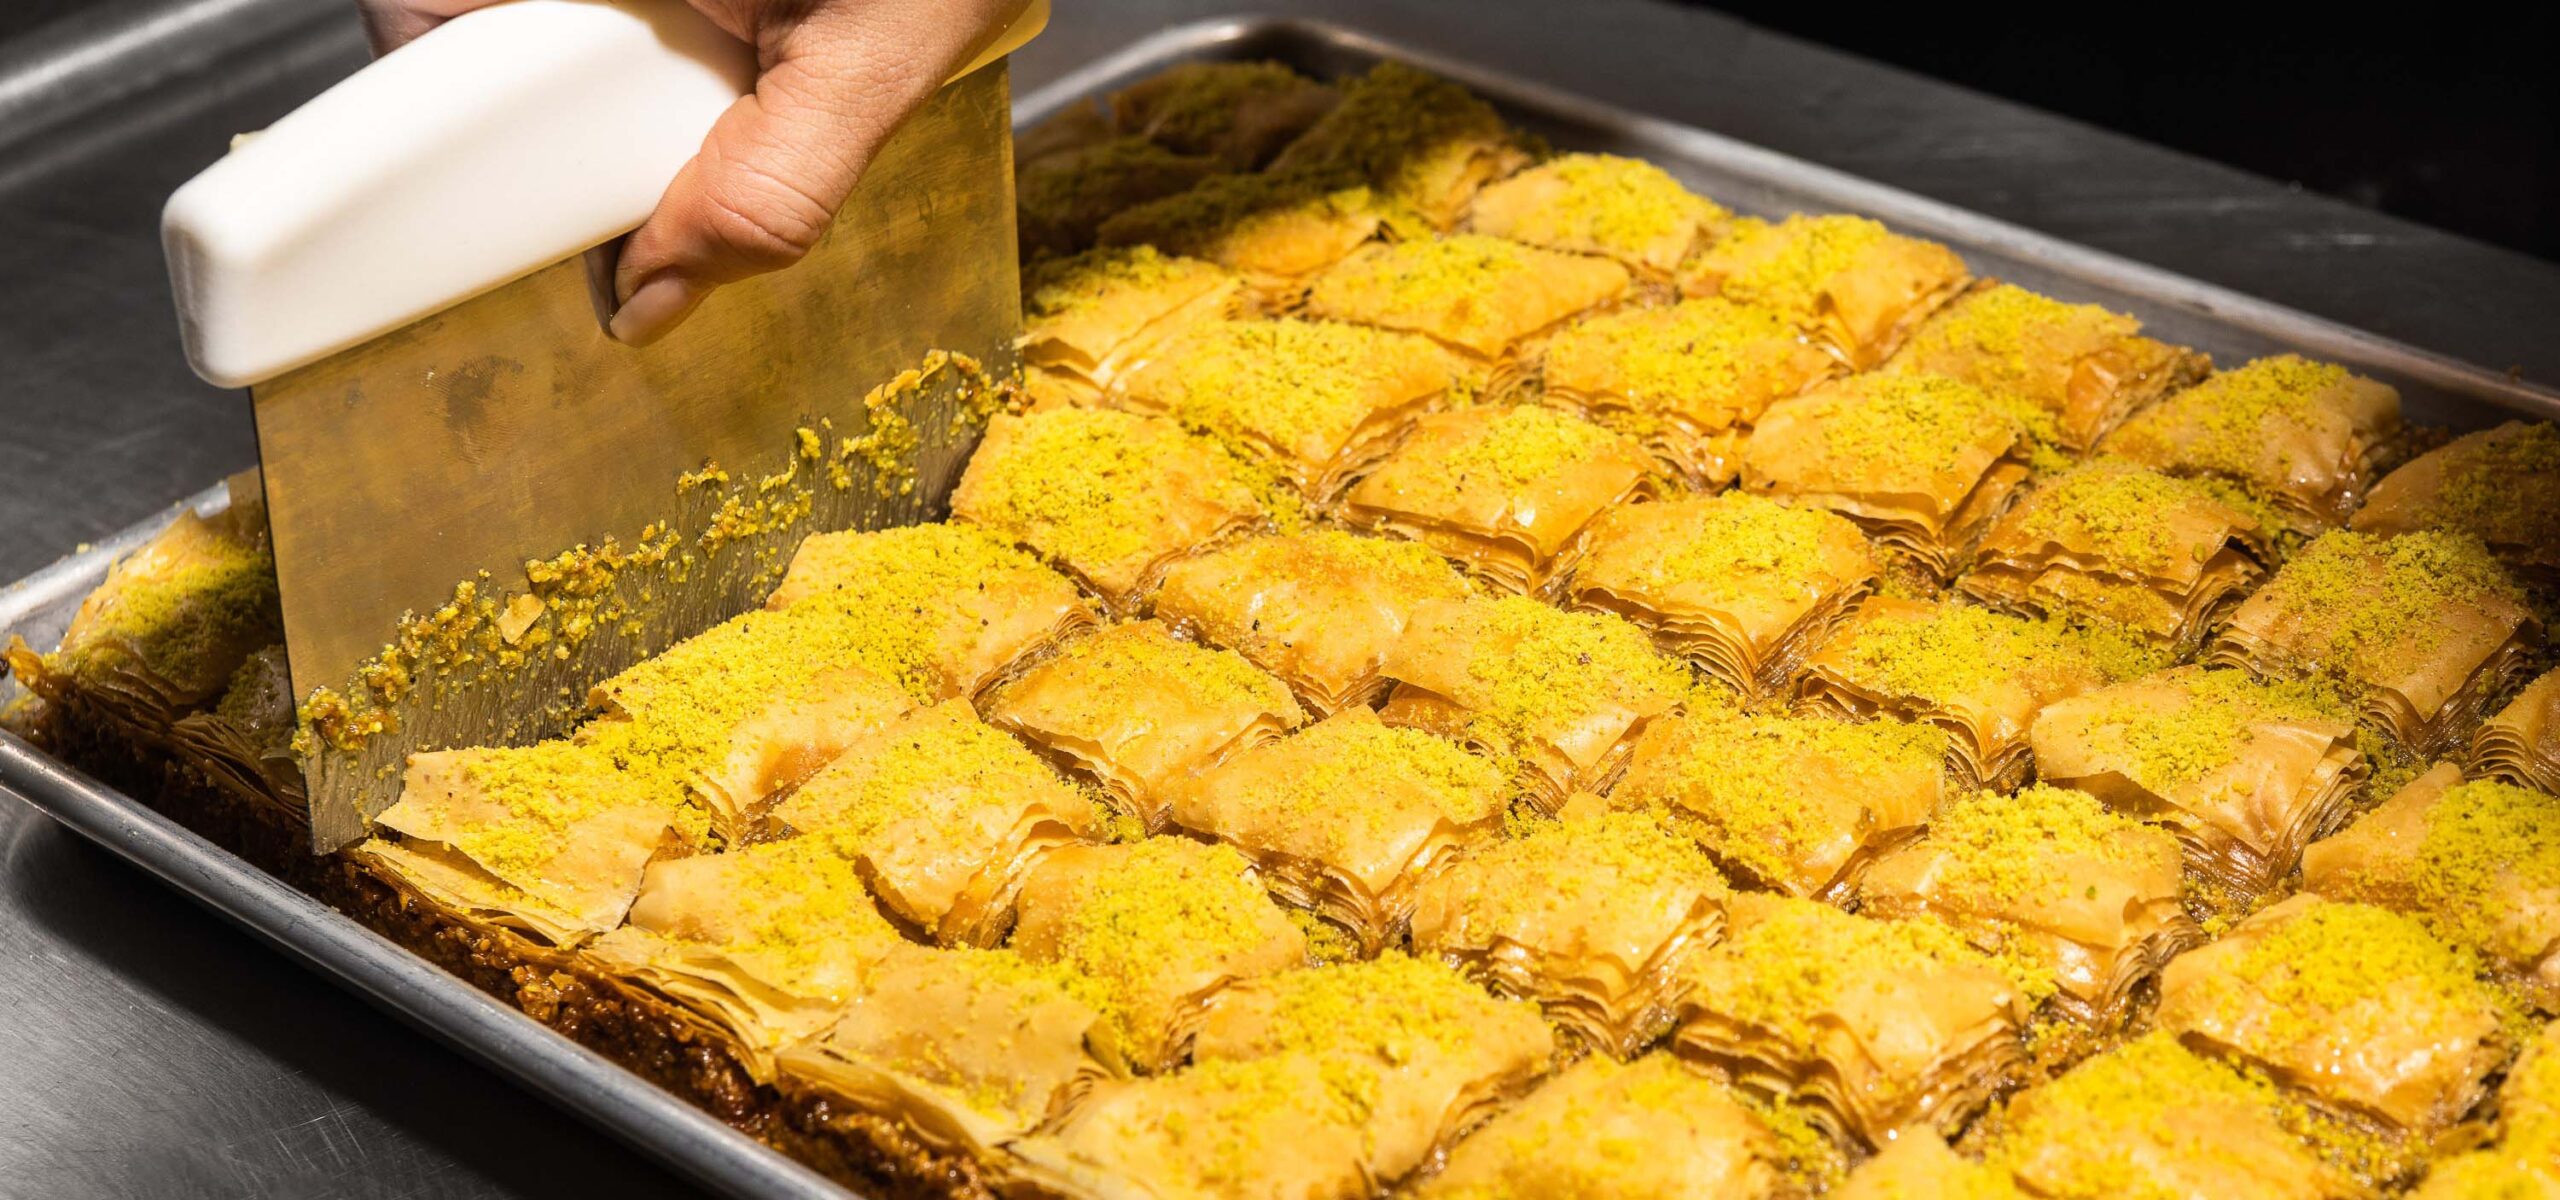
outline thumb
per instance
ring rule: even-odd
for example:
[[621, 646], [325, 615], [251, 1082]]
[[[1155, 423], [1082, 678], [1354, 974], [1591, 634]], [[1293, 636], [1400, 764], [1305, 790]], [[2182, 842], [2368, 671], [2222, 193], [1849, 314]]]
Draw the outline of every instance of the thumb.
[[717, 120], [697, 155], [680, 170], [648, 220], [624, 245], [616, 269], [617, 310], [608, 327], [615, 338], [634, 345], [652, 342], [683, 319], [713, 287], [793, 264], [817, 243], [861, 174], [907, 113], [922, 103], [987, 35], [980, 27], [1021, 7], [1003, 0], [876, 2], [822, 5], [794, 23], [756, 30], [762, 68], [755, 87]]

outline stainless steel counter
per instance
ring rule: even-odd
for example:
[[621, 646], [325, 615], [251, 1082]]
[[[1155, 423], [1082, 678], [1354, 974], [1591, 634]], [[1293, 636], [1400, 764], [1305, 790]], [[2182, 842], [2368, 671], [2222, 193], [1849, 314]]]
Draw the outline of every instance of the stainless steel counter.
[[[0, 795], [0, 1196], [424, 1196], [678, 1193], [682, 1187], [625, 1151], [313, 977]], [[1702, 126], [2462, 357], [2559, 379], [2560, 268], [2457, 239], [1750, 29], [1721, 16], [1626, 0], [1541, 3], [1315, 0], [1285, 6]], [[19, 576], [83, 539], [114, 530], [250, 460], [245, 403], [194, 382], [177, 356], [153, 227], [160, 198], [239, 130], [256, 127], [361, 61], [360, 39], [336, 0], [122, 0], [94, 28], [125, 38], [176, 27], [180, 52], [150, 58], [154, 71], [81, 75], [76, 59], [46, 58], [53, 75], [0, 75], [0, 359], [12, 368], [0, 386], [0, 580]], [[1156, 28], [1224, 10], [1219, 3], [1076, 0], [1015, 66], [1025, 90]], [[51, 134], [9, 146], [32, 114], [75, 113]]]

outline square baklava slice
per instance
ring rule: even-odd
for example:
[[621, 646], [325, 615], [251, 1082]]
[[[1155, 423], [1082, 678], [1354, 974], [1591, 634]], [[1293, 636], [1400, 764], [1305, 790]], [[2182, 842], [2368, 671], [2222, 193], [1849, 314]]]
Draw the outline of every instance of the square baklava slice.
[[1090, 605], [1072, 581], [998, 535], [967, 525], [931, 523], [876, 530], [821, 533], [803, 539], [765, 607], [792, 623], [806, 619], [811, 637], [807, 653], [816, 658], [848, 657], [897, 682], [921, 702], [976, 696], [1019, 664], [1096, 621]]
[[828, 845], [855, 863], [887, 909], [929, 938], [945, 945], [993, 945], [1012, 924], [1014, 896], [1039, 859], [1060, 846], [1103, 836], [1108, 817], [1096, 800], [1067, 782], [1018, 739], [979, 720], [966, 702], [954, 700], [903, 715], [847, 745], [840, 757], [808, 779], [773, 809], [775, 819], [792, 831]]
[[2540, 676], [2483, 725], [2472, 741], [2470, 773], [2560, 794], [2560, 669]]
[[1907, 1131], [1873, 1157], [1858, 1165], [1828, 1196], [1838, 1200], [2027, 1200], [2003, 1164], [1976, 1160], [1959, 1153], [1931, 1129]]
[[2521, 577], [2542, 584], [2560, 582], [2560, 431], [2546, 421], [2511, 421], [2492, 429], [2467, 434], [2413, 459], [2381, 480], [2349, 523], [2354, 530], [2388, 536], [2426, 530], [2460, 532], [2477, 538]]
[[1686, 189], [1665, 170], [1644, 161], [1611, 154], [1563, 154], [1488, 186], [1476, 195], [1467, 222], [1471, 231], [1543, 247], [1612, 258], [1647, 280], [1669, 282], [1678, 267], [1721, 233], [1733, 218], [1723, 207]]
[[1191, 327], [1235, 311], [1241, 284], [1235, 275], [1211, 262], [1160, 253], [1151, 246], [1095, 250], [1037, 264], [1025, 271], [1024, 331], [1018, 340], [1025, 368], [1056, 394], [1085, 403], [1097, 402], [1124, 374], [1146, 363], [1163, 344]]
[[1657, 655], [1641, 628], [1606, 614], [1566, 613], [1528, 599], [1509, 597], [1496, 600], [1432, 601], [1419, 605], [1387, 657], [1384, 674], [1397, 682], [1380, 712], [1388, 723], [1435, 732], [1483, 752], [1503, 766], [1530, 804], [1552, 814], [1576, 789], [1586, 789], [1610, 777], [1649, 723], [1675, 709], [1689, 694], [1689, 679], [1679, 666]]
[[1633, 1056], [1668, 1030], [1684, 964], [1722, 936], [1729, 890], [1712, 861], [1689, 840], [1664, 830], [1648, 813], [1572, 810], [1563, 820], [1533, 822], [1517, 837], [1481, 846], [1421, 888], [1412, 926], [1414, 951], [1455, 964], [1499, 994], [1536, 1001], [1570, 1044], [1623, 1058]]
[[1047, 856], [1031, 874], [1020, 894], [1020, 916], [1010, 946], [1030, 961], [1063, 964], [1097, 990], [1119, 1055], [1141, 1071], [1160, 1071], [1177, 1064], [1220, 993], [1236, 981], [1305, 963], [1307, 946], [1299, 926], [1268, 896], [1248, 859], [1232, 849], [1182, 838], [1159, 837], [1121, 844], [1067, 846]]
[[1460, 382], [1457, 360], [1425, 336], [1325, 321], [1255, 320], [1212, 322], [1196, 328], [1160, 359], [1130, 376], [1114, 401], [1129, 410], [1172, 418], [1250, 460], [1267, 462], [1312, 502], [1325, 505], [1384, 457], [1421, 415], [1445, 405]]
[[1027, 259], [1070, 254], [1089, 248], [1100, 225], [1113, 214], [1130, 206], [1181, 192], [1223, 168], [1215, 158], [1176, 152], [1140, 136], [1124, 136], [1096, 141], [1019, 163], [1016, 170], [1015, 193], [1020, 254]]
[[1823, 385], [1768, 407], [1741, 448], [1741, 483], [1745, 491], [1831, 509], [1859, 522], [1879, 543], [1903, 553], [1925, 573], [1943, 582], [1959, 574], [1979, 535], [2006, 509], [2030, 474], [2025, 431], [2002, 402], [1969, 384], [1926, 376], [1860, 375]]
[[2403, 424], [2396, 390], [2338, 367], [2286, 355], [2257, 360], [2213, 375], [2134, 416], [2101, 444], [2103, 450], [2173, 474], [2204, 477], [2228, 483], [2264, 504], [2292, 531], [2309, 537], [2339, 527], [2356, 508], [2377, 474], [2379, 460], [2399, 438]]
[[2118, 812], [2167, 827], [2183, 844], [2187, 868], [2240, 905], [2272, 891], [2295, 869], [2305, 845], [2342, 822], [2372, 768], [2358, 749], [2352, 712], [2314, 686], [2262, 683], [2243, 672], [2183, 666], [2096, 690], [2046, 706], [2034, 723], [2032, 742], [2038, 775], [2047, 782], [2092, 793]]
[[1341, 517], [1352, 525], [1421, 540], [1494, 589], [1517, 594], [1545, 595], [1557, 586], [1577, 540], [1594, 519], [1610, 507], [1653, 494], [1652, 464], [1640, 447], [1619, 434], [1553, 409], [1526, 405], [1513, 408], [1469, 408], [1433, 414], [1420, 420], [1409, 438], [1345, 495]]
[[2303, 889], [2329, 898], [2370, 902], [2411, 914], [2442, 938], [2479, 954], [2545, 1011], [2560, 1011], [2560, 797], [2495, 781], [2465, 781], [2453, 765], [2440, 763], [2339, 833], [2311, 844], [2303, 854]]
[[1595, 1055], [1568, 1068], [1456, 1144], [1444, 1168], [1413, 1191], [1418, 1200], [1483, 1200], [1488, 1197], [1612, 1197], [1621, 1200], [1683, 1200], [1710, 1196], [1730, 1200], [1764, 1200], [1784, 1194], [1783, 1154], [1764, 1122], [1719, 1083], [1668, 1055], [1650, 1055], [1626, 1064]]
[[1460, 222], [1478, 189], [1529, 164], [1530, 154], [1489, 105], [1459, 85], [1390, 59], [1342, 86], [1342, 102], [1276, 156], [1267, 168], [1275, 172], [1312, 171], [1365, 181], [1387, 200], [1414, 212], [1436, 229], [1450, 229]]
[[1545, 338], [1573, 317], [1619, 298], [1632, 280], [1626, 269], [1608, 259], [1548, 250], [1494, 237], [1469, 234], [1366, 246], [1315, 280], [1306, 308], [1313, 316], [1427, 335], [1463, 355], [1484, 379], [1484, 394], [1497, 397], [1510, 394], [1527, 374]]
[[1191, 777], [1174, 789], [1170, 817], [1183, 830], [1232, 846], [1256, 863], [1264, 882], [1286, 905], [1307, 911], [1344, 931], [1363, 955], [1371, 955], [1402, 938], [1423, 885], [1448, 867], [1467, 846], [1500, 832], [1508, 784], [1498, 767], [1432, 734], [1386, 726], [1367, 708], [1353, 707], [1268, 745], [1246, 750]]
[[1986, 533], [1977, 550], [1974, 568], [1958, 584], [1963, 592], [1996, 608], [2028, 614], [2048, 614], [2114, 624], [2183, 653], [2199, 643], [2216, 617], [2255, 584], [2271, 556], [2271, 531], [2203, 486], [2120, 460], [2100, 460], [2039, 480]]
[[1875, 858], [1913, 838], [1943, 796], [1947, 737], [1934, 727], [1889, 719], [1866, 722], [1715, 711], [1693, 704], [1691, 712], [1647, 727], [1608, 797], [1613, 808], [1650, 812], [1669, 827], [1690, 835], [1739, 882], [1791, 895], [1833, 901], [1852, 895], [1861, 874]]
[[1214, 444], [1186, 433], [1172, 421], [1113, 411], [1064, 409], [1027, 415], [994, 417], [951, 497], [953, 518], [1023, 544], [1079, 580], [1115, 611], [1128, 612], [1169, 563], [1200, 548], [1258, 527], [1266, 517], [1243, 465]]
[[1796, 395], [1837, 372], [1836, 363], [1808, 342], [1775, 310], [1704, 297], [1670, 305], [1605, 312], [1559, 330], [1545, 346], [1542, 370], [1545, 399], [1637, 437], [1666, 468], [1696, 487], [1722, 487], [1739, 474], [1741, 443], [1771, 403]]
[[2166, 831], [2111, 811], [2087, 793], [2037, 783], [2012, 794], [1981, 792], [1940, 807], [1922, 839], [1885, 855], [1864, 874], [1858, 889], [1861, 913], [1890, 918], [1932, 915], [1963, 932], [1976, 946], [2030, 967], [2055, 987], [2052, 1000], [2060, 1017], [2103, 1031], [2119, 1028], [2131, 1013], [2136, 988], [2203, 935], [2182, 907], [2180, 843]]
[[1600, 515], [1585, 539], [1564, 594], [1575, 607], [1616, 613], [1651, 631], [1664, 648], [1747, 697], [1786, 691], [1803, 656], [1826, 638], [1877, 582], [1878, 566], [1864, 535], [1852, 521], [1817, 507], [1785, 505], [1746, 492], [1619, 506]]
[[2258, 912], [2214, 943], [2179, 956], [2164, 972], [2157, 1026], [2199, 1049], [2240, 1060], [2334, 1109], [2376, 1120], [2391, 1130], [2429, 1138], [2461, 1119], [2487, 1091], [2487, 1082], [2515, 1050], [2507, 1002], [2476, 976], [2476, 960], [2433, 937], [2417, 921], [2380, 907], [2303, 894]]
[[1983, 1108], [2023, 1064], [2020, 1031], [2027, 1008], [2020, 989], [1993, 959], [1966, 945], [1956, 932], [1932, 920], [1879, 921], [1806, 900], [1754, 895], [1735, 898], [1728, 939], [1692, 962], [1673, 1051], [1726, 1074], [1740, 1090], [1774, 1100], [1791, 1099], [1836, 1139], [1879, 1149], [1907, 1128], [1952, 1133]]
[[1334, 107], [1340, 98], [1336, 89], [1272, 61], [1182, 63], [1109, 94], [1108, 104], [1114, 125], [1179, 153], [1213, 157], [1231, 171], [1255, 171]]
[[2006, 790], [2024, 780], [2032, 761], [2030, 734], [2041, 711], [2059, 701], [2143, 674], [2163, 664], [2160, 655], [2125, 634], [2048, 619], [2021, 618], [1954, 602], [1929, 603], [1876, 596], [1865, 601], [1832, 639], [1807, 659], [1799, 687], [1800, 703], [1809, 710], [1859, 719], [1881, 713], [1936, 724], [1950, 733], [1946, 748], [1949, 770], [1958, 787]]
[[2368, 1186], [2319, 1155], [2291, 1127], [2287, 1101], [2268, 1082], [2187, 1050], [2170, 1035], [2154, 1033], [2088, 1059], [2052, 1081], [2029, 1088], [2009, 1101], [1993, 1141], [1992, 1158], [2005, 1163], [2030, 1196], [2055, 1200], [2118, 1200], [2123, 1197], [2214, 1197], [2218, 1200], [2349, 1200], [2371, 1194]]
[[2523, 676], [2543, 631], [2519, 586], [2475, 538], [2461, 533], [2418, 532], [2388, 539], [2342, 530], [2311, 542], [2233, 613], [2213, 645], [2209, 661], [2277, 679], [2324, 678], [2349, 692], [2366, 723], [2418, 756], [2432, 756], [2466, 743], [2494, 698]]
[[2002, 283], [1972, 289], [1930, 317], [1884, 367], [1890, 372], [1951, 377], [2018, 399], [2049, 420], [2053, 443], [2067, 452], [2084, 454], [2131, 415], [2206, 375], [2211, 361], [2200, 353], [2141, 336], [2139, 320], [2092, 304], [2070, 304]]
[[1166, 824], [1172, 791], [1185, 777], [1296, 728], [1307, 720], [1284, 684], [1236, 654], [1182, 641], [1156, 620], [1117, 625], [1075, 641], [994, 692], [986, 708], [990, 722], [1018, 733], [1097, 781], [1110, 802], [1152, 831]]
[[1884, 362], [1925, 319], [1970, 284], [1971, 276], [1961, 259], [1944, 245], [1894, 234], [1876, 221], [1857, 216], [1797, 214], [1775, 223], [1746, 217], [1682, 269], [1681, 286], [1686, 293], [1766, 306], [1786, 316], [1807, 338], [1853, 370], [1866, 370]]
[[1216, 263], [1241, 277], [1253, 309], [1265, 314], [1288, 314], [1302, 307], [1314, 278], [1387, 232], [1387, 208], [1370, 187], [1329, 174], [1299, 172], [1212, 176], [1189, 190], [1122, 211], [1103, 223], [1097, 235], [1103, 246], [1147, 246]]
[[1250, 539], [1179, 562], [1167, 571], [1154, 602], [1155, 615], [1178, 631], [1239, 654], [1288, 683], [1308, 711], [1321, 715], [1376, 702], [1391, 684], [1381, 673], [1389, 647], [1400, 637], [1414, 608], [1427, 600], [1462, 600], [1473, 593], [1468, 582], [1445, 560], [1424, 544], [1321, 528]]

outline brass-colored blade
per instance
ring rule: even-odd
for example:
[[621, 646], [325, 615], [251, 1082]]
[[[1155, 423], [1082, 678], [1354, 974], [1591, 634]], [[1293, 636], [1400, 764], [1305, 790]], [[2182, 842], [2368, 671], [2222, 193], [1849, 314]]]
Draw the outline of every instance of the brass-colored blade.
[[[898, 406], [922, 443], [885, 477], [841, 441], [873, 430], [864, 394], [943, 349], [1005, 367], [1020, 320], [1013, 223], [1007, 73], [1001, 64], [951, 83], [886, 145], [821, 246], [794, 268], [718, 290], [670, 337], [638, 350], [603, 335], [584, 262], [575, 257], [253, 390], [294, 688], [346, 691], [412, 615], [436, 613], [469, 580], [485, 602], [528, 591], [527, 565], [582, 545], [636, 547], [654, 522], [665, 561], [625, 565], [605, 606], [552, 605], [533, 632], [509, 643], [486, 623], [400, 663], [414, 678], [372, 691], [389, 702], [385, 731], [321, 749], [306, 762], [316, 849], [346, 846], [397, 796], [399, 767], [415, 749], [520, 743], [562, 732], [595, 681], [760, 601], [807, 532], [892, 524], [932, 515], [947, 495], [968, 448], [949, 387], [930, 387]], [[679, 490], [678, 479], [715, 462], [727, 476]]]

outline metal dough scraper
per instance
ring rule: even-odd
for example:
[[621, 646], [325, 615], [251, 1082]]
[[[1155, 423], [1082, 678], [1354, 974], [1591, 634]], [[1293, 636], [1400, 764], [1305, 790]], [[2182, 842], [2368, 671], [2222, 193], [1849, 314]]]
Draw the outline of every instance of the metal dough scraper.
[[398, 794], [400, 767], [414, 749], [525, 742], [565, 731], [595, 681], [760, 601], [806, 533], [932, 516], [964, 457], [969, 430], [956, 412], [971, 360], [1003, 370], [1019, 327], [1006, 54], [1046, 23], [1043, 0], [910, 120], [884, 148], [820, 246], [795, 267], [716, 290], [683, 326], [646, 349], [616, 344], [602, 330], [612, 241], [639, 224], [722, 111], [753, 85], [753, 54], [675, 0], [517, 0], [456, 19], [360, 71], [233, 150], [171, 197], [163, 233], [190, 362], [212, 383], [250, 388], [294, 687], [316, 722], [305, 764], [315, 850], [349, 845]]

